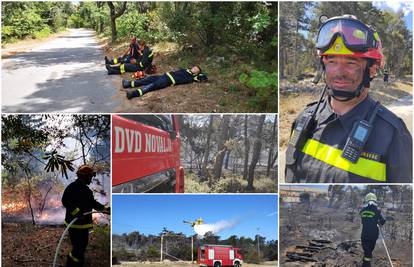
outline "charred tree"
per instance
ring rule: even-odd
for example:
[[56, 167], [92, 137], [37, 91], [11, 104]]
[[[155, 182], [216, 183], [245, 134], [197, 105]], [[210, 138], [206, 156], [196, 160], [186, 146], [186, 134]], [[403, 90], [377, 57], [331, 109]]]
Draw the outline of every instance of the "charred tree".
[[210, 150], [210, 148], [211, 136], [213, 132], [213, 125], [214, 117], [215, 116], [211, 115], [209, 117], [209, 123], [207, 135], [206, 145], [204, 153], [204, 156], [202, 168], [202, 178], [208, 177], [206, 176], [208, 175], [207, 168], [208, 161]]
[[218, 150], [215, 161], [213, 172], [214, 178], [218, 180], [221, 176], [222, 172], [222, 168], [224, 157], [225, 154], [227, 149], [225, 145], [226, 141], [228, 140], [230, 116], [228, 115], [224, 115], [223, 117], [223, 121], [221, 127], [221, 132], [218, 141]]
[[262, 145], [262, 134], [263, 126], [266, 115], [261, 115], [258, 122], [258, 125], [254, 142], [252, 159], [249, 167], [248, 174], [248, 181], [247, 190], [252, 191], [254, 190], [253, 182], [254, 180], [254, 171], [257, 163], [259, 159]]
[[269, 176], [270, 176], [270, 170], [273, 166], [274, 162], [273, 159], [273, 155], [275, 147], [276, 139], [277, 139], [276, 134], [277, 116], [278, 115], [275, 115], [272, 132], [271, 137], [271, 143], [269, 148], [269, 152], [268, 159], [266, 175]]
[[245, 146], [244, 161], [243, 178], [246, 179], [247, 179], [247, 175], [249, 158], [250, 148], [250, 144], [248, 136], [248, 115], [245, 115], [244, 126], [244, 142]]

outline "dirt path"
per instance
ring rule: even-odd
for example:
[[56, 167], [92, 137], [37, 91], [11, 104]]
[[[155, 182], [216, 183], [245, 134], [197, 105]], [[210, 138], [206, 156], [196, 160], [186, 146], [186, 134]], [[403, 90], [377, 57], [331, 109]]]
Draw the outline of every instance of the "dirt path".
[[99, 45], [95, 39], [93, 31], [82, 29], [73, 29], [55, 38], [51, 38], [32, 48], [27, 52], [14, 55], [2, 60], [2, 112], [11, 112], [37, 113], [44, 112], [77, 112], [82, 113], [111, 112], [118, 108], [120, 102], [115, 96], [115, 77], [107, 76], [103, 61], [103, 55]]

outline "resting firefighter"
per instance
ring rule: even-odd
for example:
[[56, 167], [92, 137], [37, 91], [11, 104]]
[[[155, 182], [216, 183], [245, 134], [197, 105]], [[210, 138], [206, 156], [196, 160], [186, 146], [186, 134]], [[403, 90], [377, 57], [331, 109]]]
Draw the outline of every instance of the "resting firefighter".
[[105, 64], [108, 71], [108, 75], [118, 74], [122, 74], [126, 72], [130, 72], [143, 71], [150, 73], [152, 69], [153, 53], [151, 49], [146, 45], [144, 40], [139, 40], [138, 45], [137, 58], [131, 58], [130, 62], [122, 63], [114, 65], [115, 64]]
[[385, 220], [381, 214], [381, 212], [378, 208], [377, 203], [377, 199], [376, 195], [372, 193], [368, 193], [365, 198], [365, 202], [363, 207], [359, 214], [360, 214], [362, 223], [361, 241], [364, 252], [363, 262], [362, 267], [371, 267], [372, 253], [374, 249], [379, 235], [379, 231], [378, 227], [385, 224]]
[[195, 82], [201, 82], [207, 80], [207, 76], [201, 72], [201, 68], [199, 66], [195, 66], [187, 69], [180, 69], [175, 71], [167, 72], [162, 75], [148, 76], [144, 78], [130, 81], [123, 79], [122, 84], [124, 88], [138, 88], [127, 92], [127, 98], [131, 99], [135, 97], [139, 97], [149, 92], [165, 88], [172, 85], [177, 85], [190, 83]]
[[79, 218], [69, 227], [69, 234], [72, 245], [72, 250], [69, 254], [68, 253], [66, 267], [74, 266], [83, 266], [85, 252], [88, 244], [89, 230], [93, 228], [92, 219], [92, 214], [83, 215], [90, 212], [94, 209], [109, 214], [110, 209], [96, 201], [91, 190], [88, 186], [91, 182], [96, 173], [93, 168], [88, 165], [83, 165], [78, 168], [77, 175], [78, 179], [67, 186], [63, 194], [62, 203], [66, 210], [65, 220], [64, 222], [67, 227], [75, 218]]
[[131, 59], [133, 62], [134, 60], [136, 61], [140, 59], [139, 47], [136, 37], [131, 38], [131, 42], [127, 51], [126, 51], [122, 57], [116, 57], [111, 60], [109, 60], [106, 56], [105, 59], [105, 64], [110, 64], [110, 65], [114, 64], [123, 63], [131, 63]]

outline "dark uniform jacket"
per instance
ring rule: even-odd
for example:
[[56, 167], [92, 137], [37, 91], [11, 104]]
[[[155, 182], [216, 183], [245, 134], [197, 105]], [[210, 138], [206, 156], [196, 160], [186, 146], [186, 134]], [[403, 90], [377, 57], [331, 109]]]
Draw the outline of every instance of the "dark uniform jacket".
[[142, 55], [138, 54], [137, 55], [136, 60], [137, 60], [136, 64], [143, 69], [145, 69], [151, 66], [153, 59], [153, 53], [151, 49], [147, 46], [145, 46], [142, 52]]
[[185, 84], [194, 82], [198, 82], [207, 80], [207, 76], [205, 74], [201, 73], [197, 75], [192, 73], [190, 69], [181, 69], [174, 71], [165, 73], [164, 75], [167, 76], [173, 86], [174, 85]]
[[385, 220], [381, 214], [381, 212], [377, 207], [376, 205], [372, 204], [366, 204], [362, 209], [359, 214], [360, 214], [362, 223], [362, 227], [361, 238], [363, 240], [378, 240], [379, 230], [377, 225], [383, 225], [385, 224]]
[[[99, 210], [103, 210], [105, 207], [94, 199], [93, 193], [85, 183], [79, 179], [68, 185], [65, 190], [62, 197], [62, 203], [66, 210], [65, 221], [65, 225], [67, 225], [75, 218], [80, 216], [84, 213], [93, 211], [91, 209]], [[92, 214], [89, 214], [78, 219], [71, 227], [77, 229], [87, 229], [93, 227], [92, 222]]]
[[[340, 156], [355, 122], [361, 120], [368, 120], [374, 108], [376, 102], [368, 97], [351, 110], [342, 116], [336, 115], [331, 108], [328, 97], [321, 103], [316, 114], [316, 125], [313, 129], [304, 147], [300, 151], [289, 145], [286, 154], [286, 182], [330, 183], [412, 183], [412, 138], [403, 121], [391, 112], [381, 105], [377, 113], [370, 136], [362, 152], [361, 156], [355, 164], [354, 164]], [[316, 107], [316, 102], [308, 106], [304, 112], [312, 112]], [[294, 130], [297, 119], [292, 126]]]

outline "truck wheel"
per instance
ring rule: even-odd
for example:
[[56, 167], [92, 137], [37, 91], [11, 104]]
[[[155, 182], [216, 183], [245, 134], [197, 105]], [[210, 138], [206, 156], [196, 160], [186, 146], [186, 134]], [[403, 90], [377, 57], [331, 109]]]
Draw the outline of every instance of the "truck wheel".
[[221, 267], [221, 263], [219, 262], [215, 262], [214, 265], [214, 267]]
[[240, 267], [240, 263], [239, 262], [235, 262], [234, 267]]

